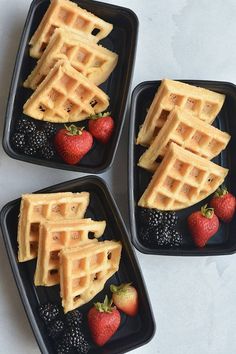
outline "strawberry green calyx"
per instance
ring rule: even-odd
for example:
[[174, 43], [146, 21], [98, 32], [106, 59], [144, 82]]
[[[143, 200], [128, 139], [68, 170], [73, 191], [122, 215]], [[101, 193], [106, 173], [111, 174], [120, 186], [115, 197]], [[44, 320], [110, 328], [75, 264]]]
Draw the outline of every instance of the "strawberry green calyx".
[[94, 303], [95, 308], [100, 312], [102, 312], [111, 313], [115, 308], [112, 304], [113, 302], [111, 298], [110, 302], [107, 295], [106, 295], [103, 303], [97, 302], [98, 303]]
[[114, 285], [110, 285], [110, 290], [112, 293], [116, 293], [117, 294], [126, 292], [128, 287], [133, 283], [122, 283], [122, 284], [118, 286]]
[[224, 196], [229, 193], [228, 192], [228, 191], [226, 187], [224, 186], [222, 186], [218, 188], [214, 195], [215, 197], [219, 197]]
[[69, 126], [65, 125], [64, 125], [67, 131], [67, 135], [73, 136], [78, 135], [82, 135], [82, 133], [84, 129], [84, 127], [78, 127], [73, 124]]
[[89, 119], [94, 120], [96, 120], [100, 118], [110, 116], [111, 114], [111, 112], [106, 112], [102, 113], [98, 113], [94, 115], [90, 115], [89, 118]]
[[209, 219], [211, 219], [213, 217], [214, 213], [214, 208], [208, 208], [206, 203], [205, 205], [201, 207], [201, 214], [205, 217]]

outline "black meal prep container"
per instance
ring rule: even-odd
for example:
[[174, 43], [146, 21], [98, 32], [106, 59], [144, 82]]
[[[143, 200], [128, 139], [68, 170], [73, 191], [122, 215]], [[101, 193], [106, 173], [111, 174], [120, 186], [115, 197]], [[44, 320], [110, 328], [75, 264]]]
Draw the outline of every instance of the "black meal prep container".
[[[210, 197], [191, 207], [178, 211], [179, 221], [177, 229], [183, 234], [183, 242], [180, 247], [172, 248], [165, 246], [154, 248], [148, 247], [141, 242], [140, 235], [141, 227], [138, 215], [138, 201], [148, 184], [151, 178], [151, 174], [136, 165], [145, 148], [135, 143], [139, 129], [145, 118], [148, 109], [161, 82], [162, 81], [147, 81], [139, 84], [132, 93], [130, 115], [129, 150], [129, 156], [128, 165], [129, 171], [128, 176], [129, 196], [131, 234], [132, 243], [140, 252], [148, 254], [184, 256], [203, 256], [233, 254], [236, 250], [236, 218], [229, 224], [222, 223], [216, 235], [212, 237], [204, 248], [200, 249], [195, 246], [188, 231], [186, 219], [193, 211], [199, 210], [201, 206], [207, 203]], [[231, 139], [227, 147], [220, 155], [213, 159], [214, 162], [230, 170], [224, 184], [236, 196], [236, 170], [234, 165], [236, 149], [236, 86], [232, 83], [212, 81], [192, 80], [180, 80], [180, 81], [212, 90], [226, 95], [226, 99], [222, 108], [215, 120], [213, 125], [222, 130], [227, 132], [231, 135]]]
[[[119, 271], [108, 280], [104, 288], [93, 300], [79, 308], [86, 320], [86, 314], [95, 302], [104, 300], [105, 294], [111, 295], [109, 288], [109, 284], [118, 284], [126, 282], [132, 282], [137, 289], [139, 296], [139, 311], [135, 318], [121, 314], [122, 318], [121, 325], [116, 333], [109, 342], [102, 347], [95, 347], [90, 339], [91, 348], [88, 354], [105, 354], [123, 353], [141, 346], [150, 341], [155, 331], [155, 324], [147, 292], [138, 263], [131, 244], [123, 221], [113, 198], [103, 180], [95, 176], [89, 176], [52, 186], [35, 193], [72, 192], [77, 192], [86, 191], [90, 193], [90, 202], [85, 217], [90, 217], [95, 220], [106, 220], [107, 225], [102, 239], [113, 239], [122, 241], [122, 253]], [[45, 326], [38, 313], [38, 305], [49, 302], [53, 302], [60, 304], [59, 285], [48, 287], [41, 286], [35, 287], [33, 283], [34, 272], [36, 263], [35, 260], [19, 263], [17, 259], [17, 227], [20, 203], [20, 198], [10, 202], [3, 207], [1, 211], [0, 217], [2, 232], [6, 248], [13, 273], [21, 298], [24, 307], [36, 339], [42, 353], [56, 353], [52, 340], [49, 336]], [[86, 325], [84, 329], [89, 336], [89, 333]]]
[[[49, 167], [94, 174], [101, 173], [108, 169], [112, 165], [124, 122], [127, 103], [132, 76], [136, 51], [138, 28], [138, 19], [134, 12], [126, 8], [110, 4], [89, 0], [74, 1], [80, 6], [100, 17], [106, 21], [113, 24], [113, 30], [106, 38], [98, 43], [115, 52], [119, 55], [117, 66], [110, 76], [107, 81], [100, 86], [110, 97], [110, 105], [106, 111], [110, 111], [115, 121], [115, 129], [112, 137], [108, 144], [104, 145], [95, 141], [93, 147], [87, 155], [76, 165], [69, 165], [65, 163], [58, 157], [53, 160], [47, 160], [38, 156], [32, 157], [17, 151], [11, 141], [11, 137], [13, 133], [16, 121], [23, 117], [28, 117], [23, 115], [23, 105], [33, 92], [32, 90], [24, 88], [23, 83], [36, 64], [36, 60], [29, 56], [29, 41], [39, 24], [49, 5], [49, 0], [34, 0], [31, 5], [28, 14], [22, 35], [15, 64], [9, 95], [6, 112], [3, 140], [3, 147], [6, 153], [12, 158], [32, 163]], [[87, 127], [87, 121], [74, 123], [79, 126], [83, 126]], [[55, 123], [58, 129], [65, 126], [63, 124]], [[40, 128], [42, 122], [34, 120]]]

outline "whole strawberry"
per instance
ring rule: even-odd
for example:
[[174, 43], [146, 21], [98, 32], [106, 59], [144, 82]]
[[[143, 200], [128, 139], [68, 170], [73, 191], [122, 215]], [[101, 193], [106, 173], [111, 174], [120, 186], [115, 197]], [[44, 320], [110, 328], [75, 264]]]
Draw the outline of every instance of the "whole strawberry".
[[111, 137], [114, 130], [114, 121], [109, 112], [105, 112], [107, 113], [101, 113], [90, 117], [88, 125], [90, 133], [99, 141], [104, 144], [107, 144]]
[[89, 310], [87, 318], [88, 318], [88, 324], [91, 334], [91, 336], [95, 344], [102, 346], [114, 335], [117, 330], [119, 326], [121, 321], [121, 317], [119, 312], [116, 307], [112, 306], [112, 301], [113, 300], [109, 301], [107, 295], [103, 303], [95, 303], [93, 307]]
[[207, 208], [207, 204], [201, 208], [201, 211], [197, 211], [192, 213], [187, 219], [188, 225], [189, 230], [191, 234], [195, 244], [199, 247], [204, 247], [208, 240], [218, 231], [219, 225], [219, 220], [217, 216], [215, 215], [214, 210], [213, 208]]
[[78, 163], [87, 153], [91, 148], [93, 144], [93, 138], [90, 133], [83, 128], [77, 127], [74, 125], [66, 126], [65, 124], [65, 128], [58, 130], [55, 136], [54, 141], [54, 145], [57, 152], [64, 161], [69, 164], [73, 165]]
[[118, 286], [112, 285], [110, 287], [111, 292], [113, 293], [112, 295], [112, 299], [114, 303], [117, 307], [119, 309], [125, 313], [130, 316], [134, 316], [137, 314], [138, 310], [138, 295], [137, 291], [135, 287], [131, 286], [131, 282], [126, 284], [122, 284]]
[[229, 223], [232, 219], [235, 213], [236, 203], [236, 199], [232, 194], [228, 192], [226, 187], [221, 187], [219, 188], [218, 188], [210, 202], [210, 206], [215, 209], [214, 210], [219, 219], [226, 223]]

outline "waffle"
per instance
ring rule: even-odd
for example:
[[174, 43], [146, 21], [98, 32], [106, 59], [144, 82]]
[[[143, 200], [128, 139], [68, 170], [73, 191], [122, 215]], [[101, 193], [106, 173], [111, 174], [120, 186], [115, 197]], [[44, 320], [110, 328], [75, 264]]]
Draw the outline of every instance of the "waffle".
[[149, 146], [164, 124], [171, 110], [176, 106], [191, 112], [193, 115], [210, 124], [212, 123], [222, 107], [225, 97], [226, 96], [221, 94], [202, 88], [175, 81], [164, 79], [160, 85], [149, 109], [144, 122], [139, 132], [137, 139], [137, 144], [140, 144], [144, 146]]
[[29, 261], [37, 256], [39, 232], [40, 223], [46, 220], [54, 221], [68, 219], [78, 219], [83, 218], [89, 203], [89, 193], [85, 192], [77, 193], [65, 192], [63, 193], [41, 194], [26, 194], [22, 196], [18, 226], [18, 233], [17, 237], [18, 243], [18, 258], [19, 262]]
[[32, 72], [24, 83], [25, 87], [35, 90], [47, 75], [50, 70], [59, 59], [68, 59], [73, 67], [80, 72], [96, 85], [99, 85], [105, 81], [114, 69], [117, 63], [118, 55], [96, 43], [88, 42], [84, 37], [66, 29], [58, 28], [54, 32], [46, 49]]
[[139, 200], [138, 205], [142, 207], [152, 208], [156, 208], [160, 210], [176, 210], [185, 208], [197, 203], [215, 191], [222, 183], [228, 172], [228, 170], [208, 160], [190, 152], [172, 142], [169, 147], [161, 163], [155, 172], [150, 183]]
[[38, 255], [34, 281], [36, 286], [42, 285], [46, 286], [50, 286], [58, 284], [60, 280], [59, 271], [59, 253], [61, 249], [68, 247], [74, 247], [92, 242], [89, 238], [89, 233], [93, 233], [97, 239], [103, 235], [106, 225], [106, 221], [94, 221], [90, 219], [81, 219], [79, 220], [71, 220], [67, 221], [63, 220], [50, 222], [41, 223], [39, 233], [39, 240]]
[[170, 113], [167, 121], [148, 149], [144, 153], [140, 158], [138, 165], [152, 172], [154, 172], [163, 158], [167, 150], [170, 143], [173, 142], [194, 153], [210, 160], [219, 154], [227, 145], [230, 139], [230, 135], [193, 116], [188, 111], [175, 107]]
[[56, 28], [66, 28], [77, 32], [85, 36], [86, 39], [90, 41], [97, 42], [107, 36], [113, 28], [112, 24], [108, 23], [91, 13], [81, 8], [71, 1], [65, 0], [52, 0], [43, 18], [36, 31], [32, 37], [29, 43], [31, 47], [30, 50], [30, 55], [35, 58], [40, 58]]
[[88, 302], [98, 294], [103, 289], [106, 282], [119, 268], [122, 247], [119, 242], [111, 241], [105, 241], [103, 242], [99, 242], [95, 244], [85, 245], [80, 247], [68, 249], [63, 249], [60, 253], [60, 282], [62, 302], [65, 313], [74, 309]]
[[56, 63], [47, 76], [34, 92], [24, 105], [23, 110], [24, 114], [36, 119], [59, 123], [74, 122], [84, 120], [89, 116], [106, 110], [109, 104], [109, 98], [104, 92], [71, 66], [68, 60], [61, 60]]

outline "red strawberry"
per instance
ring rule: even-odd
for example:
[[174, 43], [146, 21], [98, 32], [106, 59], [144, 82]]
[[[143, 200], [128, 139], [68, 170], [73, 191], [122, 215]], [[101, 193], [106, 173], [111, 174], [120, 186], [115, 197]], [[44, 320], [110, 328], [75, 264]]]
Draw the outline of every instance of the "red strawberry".
[[189, 229], [195, 243], [198, 247], [204, 247], [208, 240], [218, 231], [219, 225], [219, 220], [217, 216], [215, 215], [214, 210], [213, 208], [207, 208], [207, 204], [201, 208], [201, 211], [198, 211], [194, 212], [189, 216], [187, 220]]
[[231, 221], [234, 215], [236, 207], [236, 199], [232, 194], [227, 191], [226, 187], [221, 187], [216, 191], [211, 201], [210, 202], [210, 206], [215, 209], [214, 210], [219, 219], [227, 223]]
[[121, 310], [130, 316], [134, 316], [137, 314], [138, 310], [138, 294], [136, 289], [132, 286], [131, 287], [131, 283], [126, 283], [128, 284], [122, 284], [119, 286], [112, 285], [111, 284], [110, 289], [113, 294], [112, 295], [112, 299], [117, 308]]
[[101, 114], [101, 113], [90, 117], [90, 119], [88, 125], [90, 133], [99, 141], [103, 143], [103, 144], [107, 144], [111, 137], [114, 130], [114, 121], [109, 112], [108, 112]]
[[54, 141], [55, 148], [57, 152], [65, 162], [72, 165], [78, 163], [91, 148], [93, 143], [93, 138], [90, 133], [83, 128], [77, 127], [74, 125], [66, 126], [65, 124], [65, 128], [58, 130], [55, 136]]
[[102, 346], [114, 335], [117, 330], [119, 326], [121, 321], [121, 317], [119, 312], [116, 307], [112, 306], [112, 301], [113, 300], [109, 301], [107, 295], [103, 303], [95, 303], [93, 307], [89, 310], [87, 318], [88, 318], [88, 324], [91, 334], [93, 340], [98, 346]]

